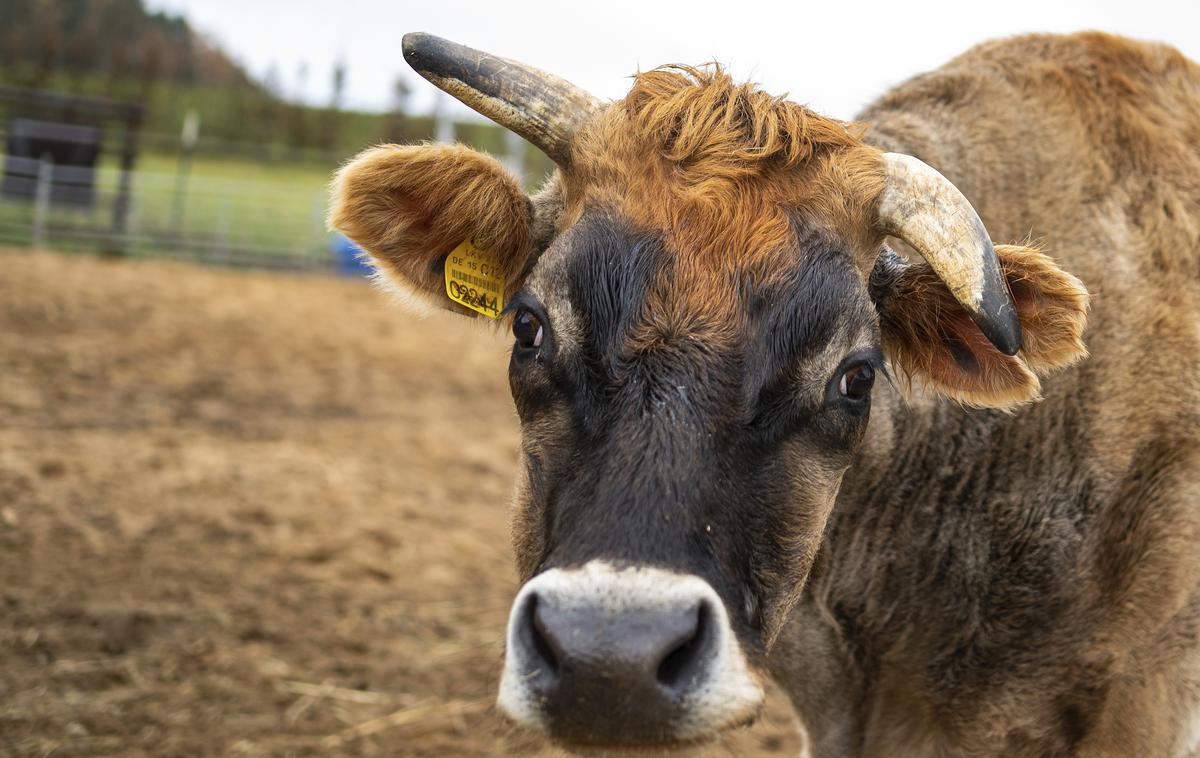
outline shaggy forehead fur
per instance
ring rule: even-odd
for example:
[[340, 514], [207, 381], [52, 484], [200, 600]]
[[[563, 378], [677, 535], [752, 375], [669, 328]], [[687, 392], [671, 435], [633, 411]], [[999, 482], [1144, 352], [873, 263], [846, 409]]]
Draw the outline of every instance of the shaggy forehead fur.
[[804, 107], [734, 81], [716, 64], [704, 68], [669, 66], [638, 74], [627, 98], [601, 111], [577, 136], [569, 168], [562, 176], [564, 207], [559, 229], [575, 224], [586, 210], [603, 209], [627, 221], [635, 228], [662, 236], [669, 262], [658, 271], [647, 305], [666, 333], [700, 334], [716, 339], [736, 325], [738, 294], [747, 285], [768, 286], [793, 270], [803, 252], [795, 237], [798, 226], [819, 233], [854, 256], [861, 271], [868, 272], [879, 237], [872, 227], [872, 206], [884, 183], [880, 150], [863, 144], [859, 128], [815, 114]]

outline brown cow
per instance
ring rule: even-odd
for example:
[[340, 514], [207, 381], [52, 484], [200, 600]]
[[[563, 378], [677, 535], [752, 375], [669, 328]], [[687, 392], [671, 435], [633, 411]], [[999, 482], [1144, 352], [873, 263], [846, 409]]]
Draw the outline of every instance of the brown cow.
[[[524, 438], [512, 530], [523, 587], [513, 605], [499, 705], [510, 717], [569, 746], [669, 746], [702, 741], [755, 717], [768, 675], [789, 692], [817, 756], [1172, 756], [1197, 754], [1200, 720], [1200, 69], [1172, 49], [1099, 34], [1025, 37], [986, 44], [886, 95], [850, 126], [731, 80], [719, 68], [666, 67], [638, 75], [627, 98], [608, 105], [549, 75], [423, 34], [404, 38], [405, 58], [428, 80], [541, 147], [560, 168], [532, 200], [495, 160], [461, 146], [386, 146], [366, 151], [337, 176], [331, 223], [368, 249], [386, 282], [426, 303], [504, 316], [516, 334], [509, 373]], [[1083, 361], [1086, 294], [1084, 281], [1094, 294]]]

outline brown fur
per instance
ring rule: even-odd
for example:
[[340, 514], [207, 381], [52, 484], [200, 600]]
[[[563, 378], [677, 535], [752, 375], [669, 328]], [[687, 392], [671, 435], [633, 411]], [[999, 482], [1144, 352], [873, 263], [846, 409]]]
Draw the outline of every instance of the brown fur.
[[878, 152], [860, 142], [860, 130], [734, 81], [716, 65], [706, 68], [666, 67], [637, 75], [628, 98], [600, 113], [578, 136], [571, 171], [563, 177], [565, 209], [560, 225], [569, 226], [588, 208], [606, 208], [640, 228], [665, 232], [675, 263], [648, 308], [668, 321], [658, 326], [666, 334], [685, 332], [720, 340], [737, 338], [736, 279], [745, 276], [764, 284], [791, 266], [794, 244], [790, 214], [796, 213], [813, 225], [845, 239], [855, 252], [870, 248], [870, 209], [884, 182]]
[[[1085, 338], [1092, 357], [1042, 382], [1043, 400], [1003, 417], [949, 412], [933, 399], [875, 409], [860, 461], [847, 476], [809, 591], [782, 640], [776, 661], [810, 730], [815, 755], [966, 756], [1179, 756], [1193, 754], [1200, 703], [1200, 531], [1200, 160], [1200, 68], [1168, 47], [1091, 33], [1068, 36], [1037, 35], [988, 43], [892, 91], [860, 116], [871, 125], [869, 140], [882, 148], [916, 155], [944, 173], [972, 200], [994, 239], [1036, 238], [1093, 292]], [[1042, 323], [1074, 344], [1056, 298], [1032, 297], [1014, 272], [1011, 253], [1002, 254], [1024, 324]], [[1025, 362], [1053, 368], [1065, 357], [1026, 328]]]
[[[600, 113], [577, 139], [570, 170], [541, 199], [560, 231], [575, 223], [586, 208], [605, 208], [643, 229], [665, 231], [675, 264], [664, 271], [647, 306], [646, 330], [631, 339], [635, 352], [687, 335], [728, 344], [742, 331], [737, 290], [746, 280], [763, 287], [791, 268], [795, 249], [792, 213], [847, 247], [867, 276], [881, 242], [872, 222], [873, 205], [884, 183], [879, 151], [862, 143], [863, 127], [828, 119], [796, 104], [734, 81], [716, 64], [704, 68], [669, 66], [638, 74], [627, 98]], [[509, 272], [510, 291], [518, 288], [530, 262], [531, 217], [514, 182], [497, 162], [459, 146], [384, 146], [365, 151], [337, 175], [330, 224], [362, 244], [402, 290], [414, 289], [429, 301], [462, 311], [443, 296], [439, 258], [469, 235], [489, 237]], [[1006, 408], [1037, 398], [1039, 384], [1032, 370], [1044, 367], [1027, 353], [1019, 360], [999, 354], [965, 318], [936, 277], [919, 279], [928, 297], [908, 300], [900, 319], [884, 321], [899, 330], [884, 343], [905, 377], [923, 376], [931, 387], [971, 405]], [[1082, 356], [1078, 334], [1040, 333], [1041, 321], [1025, 323], [1027, 344]], [[944, 359], [944, 335], [952, 334], [977, 355], [983, 370], [969, 376]], [[1080, 287], [1073, 297], [1055, 301], [1075, 306], [1074, 321], [1082, 327], [1084, 292]], [[1047, 258], [1035, 270], [1058, 271]], [[1065, 340], [1057, 349], [1050, 345], [1061, 335]]]
[[[513, 273], [539, 268], [531, 257], [587, 214], [602, 211], [664, 236], [669, 261], [657, 271], [627, 346], [632, 356], [650, 355], [674, 343], [726, 347], [745, 334], [737, 286], [775, 282], [794, 262], [797, 225], [855, 259], [865, 284], [882, 244], [871, 215], [883, 181], [880, 150], [913, 154], [943, 172], [974, 203], [994, 240], [1038, 239], [1056, 258], [1024, 245], [997, 247], [1023, 325], [1025, 347], [1014, 359], [995, 352], [922, 262], [910, 264], [878, 306], [884, 347], [898, 372], [965, 404], [1006, 409], [1012, 413], [969, 412], [932, 395], [905, 398], [877, 384], [868, 428], [824, 528], [807, 529], [786, 549], [813, 565], [807, 584], [771, 610], [781, 616], [798, 601], [766, 663], [794, 700], [817, 756], [949, 756], [1184, 755], [1200, 709], [1200, 510], [1200, 100], [1200, 69], [1169, 48], [1098, 34], [1036, 35], [986, 44], [892, 91], [861, 115], [868, 133], [733, 82], [718, 68], [671, 67], [640, 74], [627, 98], [600, 111], [578, 132], [569, 165], [539, 201], [534, 243], [529, 208], [490, 161], [431, 146], [367, 156], [362, 182], [353, 163], [340, 178], [332, 222], [363, 242], [389, 272], [432, 293], [441, 290], [435, 259], [467, 235], [488, 232]], [[524, 483], [516, 506], [522, 572], [535, 571], [547, 534]], [[554, 430], [527, 430], [526, 449], [548, 451], [569, 428], [546, 414]], [[793, 454], [797, 489], [809, 488], [809, 450]]]
[[509, 293], [518, 288], [529, 258], [533, 219], [531, 204], [517, 181], [495, 160], [462, 145], [382, 146], [365, 150], [337, 174], [333, 183], [329, 224], [360, 244], [396, 285], [440, 306], [474, 314], [439, 295], [444, 292], [442, 258], [465, 239], [473, 238], [497, 256], [505, 270]]
[[[1041, 251], [1026, 247], [1002, 245], [995, 248], [1025, 332], [1021, 351], [1016, 357], [1002, 354], [990, 344], [926, 263], [908, 266], [892, 285], [891, 290], [878, 302], [885, 352], [909, 384], [915, 379], [968, 406], [1008, 408], [1039, 399], [1041, 384], [1035, 372], [1047, 373], [1074, 364], [1087, 354], [1082, 338], [1087, 302], [1086, 288], [1074, 277], [1062, 271]], [[957, 359], [950, 345], [970, 354]]]

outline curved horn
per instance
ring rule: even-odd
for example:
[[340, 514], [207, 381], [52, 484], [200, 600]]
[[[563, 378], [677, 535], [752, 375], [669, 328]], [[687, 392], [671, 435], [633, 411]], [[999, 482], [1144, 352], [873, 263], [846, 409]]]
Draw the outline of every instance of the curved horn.
[[601, 105], [598, 100], [585, 91], [564, 80], [521, 63], [492, 55], [425, 33], [410, 33], [403, 36], [402, 47], [405, 60], [421, 76], [481, 114], [527, 139], [562, 167], [568, 160], [571, 136], [577, 126]]
[[884, 153], [886, 184], [878, 199], [877, 217], [881, 230], [908, 243], [925, 259], [993, 345], [1006, 355], [1015, 355], [1021, 347], [1021, 325], [991, 241], [979, 217], [969, 202], [951, 182], [933, 168], [912, 156], [896, 153]]

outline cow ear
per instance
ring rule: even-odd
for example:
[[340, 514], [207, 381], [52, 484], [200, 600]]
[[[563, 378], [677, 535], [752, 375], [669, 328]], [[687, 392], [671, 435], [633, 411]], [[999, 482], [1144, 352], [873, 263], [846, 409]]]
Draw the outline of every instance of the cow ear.
[[871, 290], [879, 315], [884, 350], [892, 366], [910, 386], [914, 379], [949, 397], [969, 406], [1006, 409], [1040, 398], [1039, 374], [1066, 367], [1087, 356], [1082, 338], [1089, 296], [1081, 281], [1060, 269], [1052, 259], [1034, 248], [1002, 245], [994, 248], [1020, 318], [1023, 338], [1021, 350], [1014, 357], [1003, 354], [990, 343], [927, 263], [910, 264], [889, 250], [880, 257], [871, 276]]
[[410, 146], [384, 145], [364, 151], [339, 171], [333, 182], [329, 225], [345, 234], [368, 253], [379, 274], [379, 280], [408, 300], [470, 314], [475, 312], [451, 300], [446, 293], [444, 265], [449, 254], [467, 240], [498, 264], [506, 297], [519, 289], [531, 255], [532, 203], [515, 178], [495, 159], [462, 145], [427, 144]]

